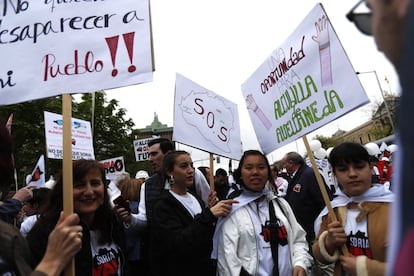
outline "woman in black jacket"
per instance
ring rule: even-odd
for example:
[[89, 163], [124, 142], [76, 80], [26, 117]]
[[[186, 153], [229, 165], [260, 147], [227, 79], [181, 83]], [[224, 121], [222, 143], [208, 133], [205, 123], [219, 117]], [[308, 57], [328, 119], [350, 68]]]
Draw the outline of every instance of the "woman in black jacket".
[[159, 275], [213, 275], [213, 266], [210, 257], [212, 246], [212, 239], [214, 232], [214, 226], [216, 221], [219, 216], [226, 216], [230, 211], [234, 200], [228, 200], [220, 201], [211, 208], [205, 207], [201, 199], [196, 195], [188, 192], [188, 187], [192, 185], [194, 180], [194, 169], [190, 154], [184, 151], [173, 151], [164, 156], [164, 163], [165, 177], [171, 186], [170, 190], [165, 190], [156, 203], [154, 209], [154, 240], [150, 249], [158, 251], [159, 261]]
[[[81, 159], [73, 162], [73, 194], [74, 212], [78, 214], [83, 228], [82, 235], [82, 249], [75, 255], [75, 265], [76, 275], [115, 275], [119, 276], [123, 275], [125, 259], [124, 255], [125, 241], [122, 223], [110, 205], [104, 167], [98, 161]], [[48, 237], [59, 217], [60, 212], [63, 208], [63, 193], [62, 176], [60, 176], [55, 186], [50, 194], [49, 201], [43, 210], [37, 222], [28, 234], [27, 238], [33, 259], [32, 265], [35, 266], [41, 259], [45, 252]]]

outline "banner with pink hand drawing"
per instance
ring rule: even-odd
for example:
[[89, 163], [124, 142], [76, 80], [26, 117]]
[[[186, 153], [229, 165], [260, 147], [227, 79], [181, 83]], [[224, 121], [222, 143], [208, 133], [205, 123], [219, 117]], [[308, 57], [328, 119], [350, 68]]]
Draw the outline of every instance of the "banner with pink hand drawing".
[[369, 102], [368, 98], [321, 4], [317, 4], [290, 36], [282, 43], [242, 85], [242, 90], [246, 105], [260, 145], [264, 153], [268, 154], [277, 149]]
[[2, 63], [0, 67], [0, 105], [5, 105], [67, 93], [93, 92], [104, 89], [108, 89], [151, 81], [153, 69], [149, 5], [149, 0], [95, 1], [62, 1], [50, 0], [40, 1], [18, 0], [0, 1], [0, 59]]
[[175, 96], [174, 107], [174, 123], [173, 140], [202, 150], [232, 159], [239, 160], [242, 153], [242, 149], [240, 133], [240, 126], [237, 105], [223, 97], [201, 86], [189, 79], [179, 74], [176, 74]]

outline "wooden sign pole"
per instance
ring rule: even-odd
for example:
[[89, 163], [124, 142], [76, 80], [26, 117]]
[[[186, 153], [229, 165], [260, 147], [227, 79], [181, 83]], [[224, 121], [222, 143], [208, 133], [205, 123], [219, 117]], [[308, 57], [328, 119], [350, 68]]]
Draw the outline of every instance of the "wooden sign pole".
[[[303, 141], [312, 165], [313, 170], [320, 188], [321, 194], [322, 192], [323, 199], [328, 210], [328, 212], [331, 217], [333, 221], [337, 221], [337, 218], [333, 210], [324, 182], [321, 176], [314, 157], [313, 152], [310, 147], [310, 146], [306, 137], [306, 135], [302, 136]], [[347, 248], [345, 244], [342, 248], [342, 253], [345, 255], [349, 255], [348, 249]]]
[[[67, 216], [73, 213], [73, 182], [72, 159], [72, 127], [71, 94], [62, 94], [62, 107], [63, 129], [63, 168], [63, 209], [65, 216]], [[75, 262], [73, 258], [64, 271], [64, 276], [75, 276]]]
[[210, 170], [209, 177], [210, 187], [210, 191], [214, 191], [215, 190], [214, 179], [214, 162], [213, 162], [214, 160], [213, 153], [210, 153], [210, 159], [209, 157], [210, 161]]

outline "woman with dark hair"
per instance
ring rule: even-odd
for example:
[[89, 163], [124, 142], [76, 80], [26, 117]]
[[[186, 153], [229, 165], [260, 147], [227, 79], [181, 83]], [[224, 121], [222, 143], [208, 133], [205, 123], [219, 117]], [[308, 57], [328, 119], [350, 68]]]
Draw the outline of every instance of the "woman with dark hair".
[[[82, 235], [82, 250], [75, 255], [76, 275], [123, 275], [124, 265], [124, 254], [125, 242], [122, 223], [118, 216], [112, 208], [109, 201], [108, 188], [106, 181], [105, 172], [103, 165], [97, 161], [81, 159], [73, 162], [73, 196], [74, 212], [79, 215], [81, 224], [83, 228]], [[56, 222], [63, 207], [63, 181], [61, 175], [58, 179], [56, 184], [50, 194], [49, 201], [43, 210], [37, 222], [29, 233], [27, 237], [33, 258], [33, 267], [39, 262], [45, 252], [48, 236]]]
[[[61, 211], [59, 218], [55, 227], [46, 238], [48, 241], [44, 256], [37, 266], [34, 270], [29, 266], [30, 256], [30, 251], [26, 240], [20, 233], [17, 228], [8, 223], [0, 220], [0, 275], [33, 276], [59, 275], [64, 269], [73, 257], [81, 248], [81, 239], [78, 233], [82, 231], [82, 227], [78, 225], [79, 219], [78, 214], [73, 214], [66, 216]], [[9, 189], [13, 179], [14, 172], [12, 158], [12, 138], [4, 123], [0, 120], [0, 189], [3, 191]]]
[[194, 169], [192, 160], [190, 154], [184, 151], [172, 151], [164, 156], [163, 166], [165, 172], [164, 179], [168, 181], [171, 186], [170, 190], [164, 190], [154, 207], [154, 226], [153, 231], [156, 238], [153, 242], [150, 250], [154, 250], [161, 251], [161, 255], [158, 260], [160, 271], [160, 275], [213, 275], [213, 266], [210, 259], [212, 240], [215, 223], [218, 217], [227, 215], [231, 210], [234, 200], [225, 200], [219, 202], [211, 208], [205, 207], [203, 202], [198, 195], [192, 194], [188, 191], [188, 187], [192, 185], [194, 180]]
[[272, 179], [270, 165], [265, 155], [258, 150], [249, 150], [244, 152], [234, 176], [237, 184], [242, 185], [241, 193], [234, 198], [239, 204], [234, 205], [230, 215], [218, 221], [214, 238], [214, 247], [212, 257], [217, 259], [217, 275], [307, 275], [312, 264], [312, 260], [306, 240], [306, 233], [296, 220], [292, 210], [287, 202], [282, 198], [276, 196], [268, 187], [269, 183]]

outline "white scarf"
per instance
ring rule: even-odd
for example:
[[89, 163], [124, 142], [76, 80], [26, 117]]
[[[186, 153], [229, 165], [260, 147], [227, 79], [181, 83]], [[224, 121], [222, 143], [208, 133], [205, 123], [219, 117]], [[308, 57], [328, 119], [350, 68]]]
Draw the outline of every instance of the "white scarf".
[[[332, 208], [338, 207], [345, 206], [352, 202], [358, 203], [366, 201], [369, 202], [394, 202], [394, 193], [387, 189], [383, 185], [379, 184], [373, 184], [366, 192], [361, 195], [353, 197], [349, 197], [339, 190], [335, 193], [336, 197], [331, 201]], [[314, 223], [314, 227], [315, 233], [319, 232], [321, 221], [322, 223], [322, 217], [328, 214], [328, 210], [326, 206], [316, 219]]]
[[220, 217], [217, 222], [213, 239], [213, 248], [211, 256], [212, 259], [217, 259], [218, 241], [219, 234], [224, 223], [234, 212], [253, 201], [263, 196], [267, 196], [268, 200], [272, 200], [275, 196], [273, 192], [269, 190], [266, 183], [265, 188], [259, 192], [254, 192], [243, 188], [243, 191], [240, 196], [233, 199], [238, 201], [238, 203], [233, 204], [231, 211], [226, 217]]

